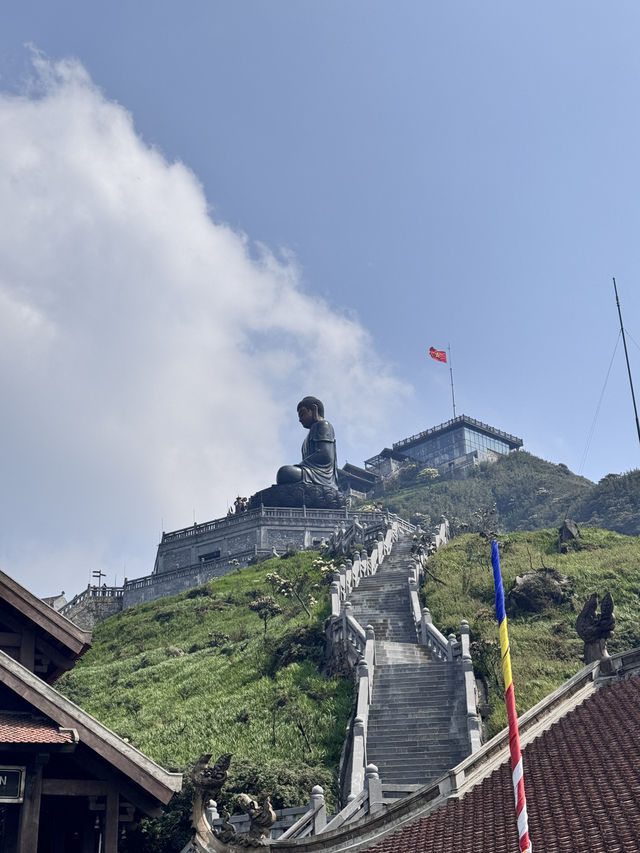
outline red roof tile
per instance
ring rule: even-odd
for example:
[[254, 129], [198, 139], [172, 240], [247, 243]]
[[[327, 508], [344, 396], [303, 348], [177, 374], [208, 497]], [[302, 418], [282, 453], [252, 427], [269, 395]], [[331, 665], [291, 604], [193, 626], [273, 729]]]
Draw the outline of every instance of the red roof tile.
[[[533, 848], [548, 853], [624, 853], [640, 850], [640, 675], [601, 689], [522, 750], [530, 832]], [[427, 817], [418, 820], [369, 849], [368, 853], [509, 853], [519, 850], [510, 766], [508, 761], [459, 800], [453, 800]]]
[[17, 713], [0, 711], [0, 742], [9, 744], [26, 743], [63, 744], [75, 742], [74, 734], [71, 730], [61, 728], [53, 722], [45, 718], [28, 713]]

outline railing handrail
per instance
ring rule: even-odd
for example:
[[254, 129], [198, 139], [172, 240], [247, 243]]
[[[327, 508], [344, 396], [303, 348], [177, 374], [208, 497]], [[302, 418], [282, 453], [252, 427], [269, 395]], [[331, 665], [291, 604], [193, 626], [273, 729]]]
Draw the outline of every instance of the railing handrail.
[[301, 837], [305, 830], [313, 824], [313, 819], [321, 810], [324, 806], [324, 801], [313, 808], [308, 809], [296, 822], [278, 837], [275, 841], [286, 840], [297, 837]]
[[[324, 509], [303, 507], [299, 508], [291, 507], [272, 507], [262, 506], [257, 508], [201, 523], [195, 523], [190, 526], [170, 532], [162, 532], [161, 544], [191, 537], [222, 528], [236, 526], [249, 519], [253, 519], [257, 517], [270, 517], [296, 519], [312, 517], [338, 521], [342, 519], [348, 519], [350, 510], [344, 509]], [[380, 516], [380, 512], [368, 510], [356, 513], [366, 521], [373, 521]]]
[[362, 791], [353, 799], [349, 801], [341, 811], [333, 817], [333, 819], [325, 826], [325, 831], [329, 831], [338, 828], [349, 821], [355, 815], [368, 803], [368, 791], [363, 787]]

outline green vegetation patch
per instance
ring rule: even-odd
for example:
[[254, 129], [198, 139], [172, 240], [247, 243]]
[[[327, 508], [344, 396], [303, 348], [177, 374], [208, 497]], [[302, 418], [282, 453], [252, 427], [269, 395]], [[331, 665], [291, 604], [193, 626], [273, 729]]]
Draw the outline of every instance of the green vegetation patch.
[[455, 533], [478, 532], [489, 527], [502, 531], [542, 529], [554, 525], [560, 525], [565, 518], [571, 518], [580, 523], [633, 535], [640, 535], [640, 471], [631, 471], [623, 475], [609, 474], [596, 484], [571, 472], [566, 465], [547, 462], [524, 451], [519, 451], [502, 456], [494, 463], [485, 463], [471, 470], [465, 480], [452, 480], [439, 477], [436, 471], [409, 463], [397, 473], [394, 481], [387, 481], [381, 498], [385, 507], [426, 529], [431, 529], [443, 513], [447, 516]]
[[[565, 554], [559, 553], [558, 530], [511, 533], [499, 538], [501, 566], [506, 597], [513, 675], [518, 711], [522, 714], [583, 667], [583, 643], [575, 631], [575, 621], [586, 599], [595, 591], [601, 597], [609, 590], [615, 603], [616, 630], [608, 644], [609, 652], [621, 651], [640, 645], [639, 594], [640, 543], [637, 538], [597, 529], [582, 528], [582, 536]], [[473, 661], [476, 675], [484, 678], [488, 688], [488, 735], [493, 736], [506, 725], [498, 632], [494, 607], [494, 591], [489, 540], [478, 534], [467, 534], [457, 538], [430, 558], [427, 568], [446, 585], [427, 577], [423, 590], [424, 599], [432, 614], [434, 622], [444, 634], [459, 633], [461, 620], [466, 619], [470, 625]], [[569, 577], [571, 593], [564, 602], [537, 613], [511, 616], [508, 595], [517, 576], [544, 568], [556, 570]]]
[[[336, 793], [335, 776], [353, 698], [352, 681], [325, 676], [322, 670], [324, 647], [323, 620], [328, 613], [328, 584], [315, 553], [299, 553], [287, 559], [277, 559], [239, 570], [183, 594], [130, 609], [95, 626], [91, 651], [58, 683], [62, 692], [164, 767], [188, 770], [202, 753], [234, 753], [226, 796], [244, 789], [255, 796], [269, 792], [276, 807], [307, 802], [313, 784], [324, 785], [330, 802]], [[279, 609], [266, 619], [251, 604], [271, 596]], [[286, 584], [274, 582], [274, 575]]]

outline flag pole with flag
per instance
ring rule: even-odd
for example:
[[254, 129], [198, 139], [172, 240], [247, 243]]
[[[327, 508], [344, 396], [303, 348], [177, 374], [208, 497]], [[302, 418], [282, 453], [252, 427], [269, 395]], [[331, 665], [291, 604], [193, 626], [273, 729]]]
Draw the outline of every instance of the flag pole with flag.
[[[439, 350], [432, 346], [429, 348], [429, 355], [434, 359], [442, 363], [447, 363], [447, 354], [446, 350]], [[451, 384], [453, 411], [453, 417], [456, 418], [456, 411], [454, 391], [453, 376], [451, 356], [451, 348], [449, 343], [448, 347], [449, 353], [449, 364]]]
[[512, 675], [503, 583], [500, 568], [498, 545], [494, 539], [491, 552], [495, 590], [495, 600], [496, 614], [499, 626], [502, 666], [505, 689], [505, 699], [508, 717], [509, 739], [512, 775], [519, 840], [519, 850], [523, 853], [531, 853], [532, 847], [528, 832], [528, 822], [524, 782], [522, 757], [520, 748], [518, 724]]

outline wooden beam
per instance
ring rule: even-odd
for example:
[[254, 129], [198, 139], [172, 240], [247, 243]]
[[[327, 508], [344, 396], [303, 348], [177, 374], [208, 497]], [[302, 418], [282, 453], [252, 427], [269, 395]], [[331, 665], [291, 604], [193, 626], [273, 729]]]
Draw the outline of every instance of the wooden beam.
[[33, 673], [35, 666], [35, 633], [33, 629], [25, 628], [22, 633], [22, 640], [20, 650], [19, 662]]
[[121, 774], [117, 772], [113, 766], [94, 757], [83, 750], [83, 753], [79, 760], [86, 769], [94, 776], [101, 776], [108, 781], [118, 789], [122, 797], [132, 804], [144, 814], [149, 817], [158, 817], [163, 813], [163, 809], [158, 803], [157, 799], [153, 798], [140, 788], [132, 784]]
[[118, 835], [119, 813], [119, 794], [115, 786], [111, 785], [107, 794], [105, 818], [105, 822], [104, 853], [118, 853]]
[[74, 779], [59, 779], [47, 778], [42, 780], [42, 794], [49, 796], [106, 796], [111, 786], [106, 782], [98, 780]]
[[38, 847], [38, 836], [42, 787], [42, 764], [47, 760], [49, 756], [38, 756], [35, 762], [27, 767], [27, 776], [25, 784], [24, 799], [20, 812], [18, 836], [17, 853], [34, 853]]
[[[36, 650], [41, 652], [55, 665], [57, 674], [67, 671], [73, 667], [77, 659], [77, 655], [66, 655], [51, 642], [45, 639], [42, 632], [37, 632], [35, 644]], [[8, 649], [20, 648], [25, 627], [25, 622], [5, 609], [0, 615], [0, 624], [5, 623], [15, 634], [8, 632], [0, 632], [0, 648], [3, 645], [1, 641], [3, 636], [8, 639], [7, 648], [7, 653], [12, 654]], [[50, 674], [51, 680], [55, 680], [55, 674]], [[17, 642], [13, 641], [14, 636], [17, 637]]]
[[67, 670], [72, 668], [75, 663], [75, 659], [72, 659], [68, 656], [63, 655], [57, 648], [40, 636], [36, 636], [36, 649], [40, 651], [54, 663], [59, 668]]

